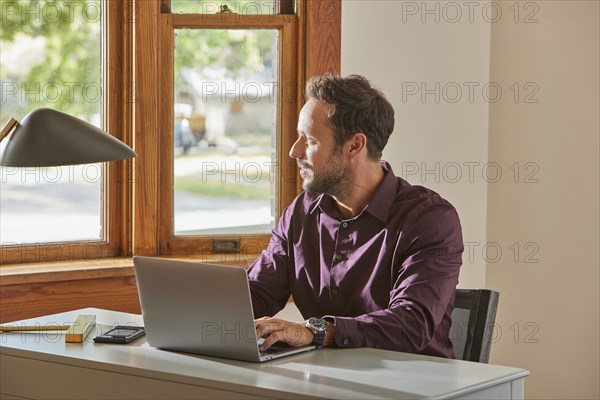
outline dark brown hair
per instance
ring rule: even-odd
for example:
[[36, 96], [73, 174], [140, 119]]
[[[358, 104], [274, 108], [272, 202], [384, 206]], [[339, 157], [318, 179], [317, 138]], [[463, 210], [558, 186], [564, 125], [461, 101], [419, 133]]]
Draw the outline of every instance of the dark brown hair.
[[383, 150], [394, 127], [394, 111], [392, 106], [381, 92], [370, 84], [365, 77], [358, 75], [350, 75], [346, 77], [342, 77], [336, 74], [328, 74], [312, 77], [306, 84], [306, 100], [313, 98], [318, 101], [332, 106], [328, 113], [328, 117], [333, 129], [337, 145], [341, 146], [356, 133], [361, 132], [367, 137], [367, 148], [370, 159], [379, 160]]

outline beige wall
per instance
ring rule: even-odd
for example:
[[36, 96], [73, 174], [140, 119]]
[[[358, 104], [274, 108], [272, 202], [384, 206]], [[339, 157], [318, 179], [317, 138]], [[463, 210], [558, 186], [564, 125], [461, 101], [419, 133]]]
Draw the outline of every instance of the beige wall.
[[[539, 1], [538, 24], [516, 24], [503, 21], [492, 26], [491, 80], [503, 84], [533, 82], [540, 90], [535, 96], [538, 103], [526, 103], [523, 98], [491, 104], [489, 158], [502, 164], [520, 163], [522, 173], [530, 173], [536, 169], [535, 182], [526, 183], [523, 174], [517, 184], [507, 179], [488, 187], [488, 240], [500, 243], [518, 243], [521, 248], [520, 261], [516, 263], [508, 257], [487, 266], [487, 285], [501, 291], [501, 305], [497, 320], [503, 335], [493, 348], [492, 362], [518, 365], [533, 372], [526, 382], [526, 394], [531, 398], [599, 398], [599, 352], [599, 220], [599, 98], [600, 52], [599, 5], [598, 1]], [[537, 263], [524, 263], [524, 256], [535, 249], [539, 251], [534, 257]], [[527, 162], [533, 167], [526, 171], [523, 167]]]
[[[461, 287], [486, 287], [501, 291], [492, 363], [524, 367], [532, 372], [526, 383], [526, 398], [598, 398], [599, 352], [599, 190], [599, 10], [597, 1], [560, 1], [514, 2], [482, 2], [470, 10], [461, 2], [427, 2], [397, 1], [344, 0], [342, 10], [342, 73], [360, 73], [366, 75], [388, 95], [397, 112], [396, 129], [384, 154], [399, 175], [404, 172], [410, 182], [432, 187], [454, 203], [462, 219], [464, 238], [468, 245], [461, 274]], [[414, 82], [434, 91], [421, 99], [420, 92], [413, 96]], [[423, 166], [434, 171], [436, 162], [440, 163], [440, 178], [432, 173], [422, 176]], [[463, 97], [457, 101], [453, 90], [457, 85], [463, 88]], [[463, 17], [458, 17], [449, 4], [458, 4]], [[463, 178], [456, 180], [456, 164], [462, 167]], [[439, 101], [435, 99], [435, 82], [440, 82]], [[473, 98], [469, 98], [468, 87], [475, 88]], [[488, 84], [489, 92], [480, 92]]]

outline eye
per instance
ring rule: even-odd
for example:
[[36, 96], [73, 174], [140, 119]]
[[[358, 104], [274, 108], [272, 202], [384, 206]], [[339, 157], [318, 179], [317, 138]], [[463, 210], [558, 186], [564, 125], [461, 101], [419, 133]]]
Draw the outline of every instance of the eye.
[[300, 135], [299, 133], [299, 138], [308, 146], [315, 146], [318, 144], [317, 140], [316, 140], [313, 138], [301, 133]]
[[317, 140], [309, 136], [304, 135], [304, 139], [307, 144], [312, 145], [316, 145], [318, 144]]

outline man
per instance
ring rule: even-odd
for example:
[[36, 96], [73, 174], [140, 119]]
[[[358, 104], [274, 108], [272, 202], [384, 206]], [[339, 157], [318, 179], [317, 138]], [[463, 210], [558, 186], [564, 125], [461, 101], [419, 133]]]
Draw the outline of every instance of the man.
[[[419, 186], [412, 186], [394, 175], [389, 163], [379, 160], [394, 126], [394, 110], [384, 96], [363, 77], [356, 75], [345, 77], [327, 75], [313, 78], [307, 85], [307, 101], [299, 115], [298, 138], [288, 154], [297, 160], [304, 190], [283, 213], [273, 232], [269, 246], [248, 270], [258, 337], [264, 337], [263, 351], [279, 340], [296, 347], [310, 344], [343, 347], [370, 347], [454, 358], [449, 335], [451, 315], [463, 248], [460, 224], [455, 208], [435, 192]], [[307, 322], [295, 323], [269, 317], [284, 307], [290, 295]]]

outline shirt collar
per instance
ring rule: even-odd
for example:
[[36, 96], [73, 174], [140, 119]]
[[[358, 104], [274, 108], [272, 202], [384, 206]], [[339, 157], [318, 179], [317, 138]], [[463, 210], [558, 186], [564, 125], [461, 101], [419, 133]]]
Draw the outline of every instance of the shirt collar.
[[311, 206], [309, 210], [309, 214], [311, 214], [318, 208], [320, 208], [321, 204], [321, 203], [326, 195], [324, 194], [320, 194], [314, 202], [312, 206]]
[[385, 161], [381, 160], [381, 165], [385, 175], [384, 180], [382, 181], [368, 205], [365, 211], [369, 213], [381, 221], [386, 222], [388, 218], [392, 205], [395, 199], [398, 188], [398, 181], [389, 163]]
[[[374, 195], [364, 211], [369, 213], [381, 221], [386, 223], [398, 188], [398, 181], [395, 176], [389, 163], [385, 161], [381, 160], [381, 165], [385, 175], [383, 180], [377, 189]], [[321, 194], [316, 200], [311, 208], [309, 209], [309, 213], [313, 213], [318, 208], [327, 214], [332, 215], [332, 210], [335, 210], [335, 200], [328, 195]]]

